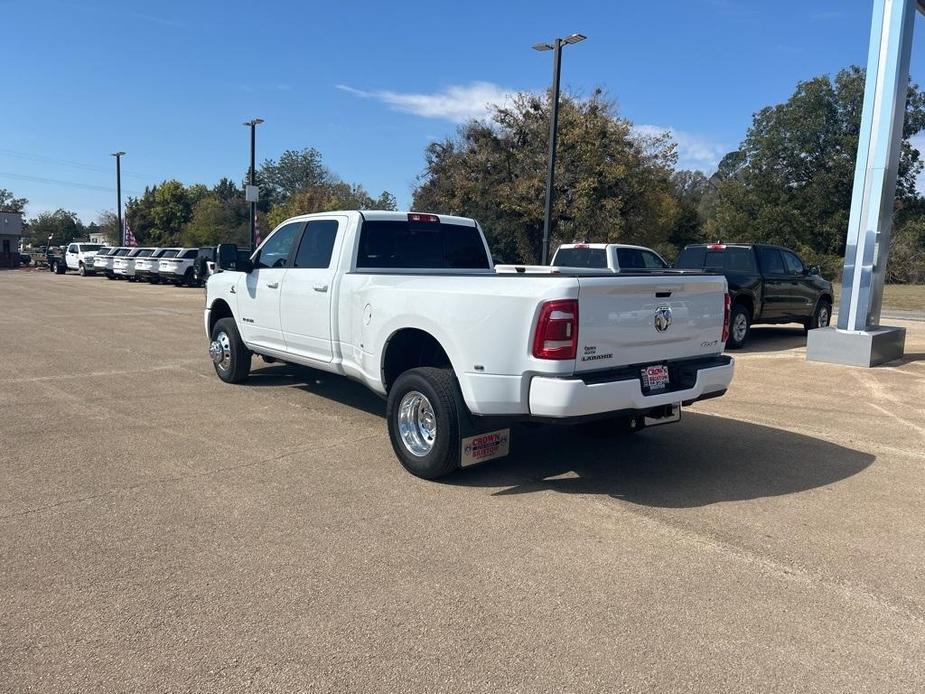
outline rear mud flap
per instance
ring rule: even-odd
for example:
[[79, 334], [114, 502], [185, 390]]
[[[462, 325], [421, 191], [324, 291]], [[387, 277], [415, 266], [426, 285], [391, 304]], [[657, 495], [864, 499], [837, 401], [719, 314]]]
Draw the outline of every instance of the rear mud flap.
[[457, 386], [454, 390], [459, 426], [459, 451], [460, 467], [465, 468], [506, 456], [510, 453], [511, 437], [510, 420], [502, 417], [479, 417], [471, 414]]

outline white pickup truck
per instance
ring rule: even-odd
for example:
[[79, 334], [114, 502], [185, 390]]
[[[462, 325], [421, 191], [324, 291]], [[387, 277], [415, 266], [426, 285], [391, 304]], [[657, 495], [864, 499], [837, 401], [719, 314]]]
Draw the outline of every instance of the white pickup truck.
[[733, 376], [734, 360], [722, 354], [728, 328], [728, 297], [723, 276], [697, 273], [557, 271], [546, 274], [496, 273], [482, 232], [475, 220], [442, 215], [372, 211], [345, 211], [295, 217], [278, 226], [248, 260], [239, 259], [233, 244], [218, 246], [218, 270], [207, 282], [204, 321], [216, 374], [225, 382], [241, 383], [249, 376], [252, 355], [304, 365], [356, 379], [387, 398], [387, 427], [397, 458], [412, 474], [431, 479], [450, 473], [461, 465], [506, 455], [510, 444], [510, 422], [518, 420], [577, 423], [602, 418], [613, 429], [626, 431], [679, 419], [681, 405], [724, 394]]
[[634, 245], [610, 243], [577, 243], [560, 245], [549, 265], [560, 267], [576, 267], [606, 269], [616, 272], [623, 270], [651, 270], [658, 271], [666, 269], [670, 266], [660, 255], [650, 248]]

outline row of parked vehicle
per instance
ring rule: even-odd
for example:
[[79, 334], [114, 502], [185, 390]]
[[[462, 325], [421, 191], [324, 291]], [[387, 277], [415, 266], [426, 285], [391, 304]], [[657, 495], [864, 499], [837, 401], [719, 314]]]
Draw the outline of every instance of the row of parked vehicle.
[[215, 252], [214, 247], [198, 248], [168, 247], [113, 247], [90, 243], [75, 242], [70, 244], [61, 256], [50, 256], [48, 261], [50, 270], [60, 275], [72, 269], [82, 276], [101, 274], [111, 280], [124, 279], [131, 281], [147, 281], [153, 284], [162, 283], [191, 286], [202, 286], [210, 273]]

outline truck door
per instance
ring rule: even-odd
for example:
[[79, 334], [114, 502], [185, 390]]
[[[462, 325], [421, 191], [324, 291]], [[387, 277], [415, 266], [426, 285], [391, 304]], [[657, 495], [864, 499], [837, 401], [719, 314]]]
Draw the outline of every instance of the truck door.
[[803, 263], [795, 254], [787, 250], [781, 250], [785, 266], [790, 278], [792, 296], [790, 310], [792, 316], [796, 319], [802, 319], [812, 316], [814, 310], [818, 292], [807, 272]]
[[280, 320], [280, 290], [289, 262], [291, 250], [303, 225], [302, 221], [282, 226], [270, 235], [254, 256], [254, 268], [236, 287], [242, 337], [247, 344], [257, 347], [267, 347], [278, 350], [285, 350], [285, 344], [282, 336]]
[[305, 226], [291, 265], [284, 278], [281, 296], [280, 312], [282, 329], [287, 351], [300, 356], [323, 362], [331, 362], [333, 358], [332, 331], [332, 298], [336, 269], [347, 221], [346, 217], [311, 219]]
[[67, 268], [72, 269], [78, 269], [78, 249], [77, 244], [72, 243], [67, 247], [65, 255], [65, 263]]
[[762, 246], [756, 248], [764, 286], [764, 299], [762, 315], [762, 319], [782, 319], [790, 315], [793, 302], [792, 295], [792, 276], [786, 271], [780, 251], [776, 248]]

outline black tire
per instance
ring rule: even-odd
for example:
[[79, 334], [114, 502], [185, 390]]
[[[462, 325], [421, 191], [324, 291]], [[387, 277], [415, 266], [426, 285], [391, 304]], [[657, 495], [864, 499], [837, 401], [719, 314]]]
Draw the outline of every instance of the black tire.
[[644, 427], [644, 422], [641, 416], [619, 416], [589, 421], [578, 425], [579, 431], [585, 435], [596, 438], [621, 438], [641, 431]]
[[[458, 387], [453, 370], [430, 367], [421, 367], [404, 372], [396, 380], [389, 392], [387, 406], [387, 420], [389, 436], [396, 455], [405, 469], [415, 476], [425, 479], [434, 479], [447, 475], [458, 469], [460, 465], [459, 414], [455, 394]], [[400, 432], [400, 422], [403, 399], [416, 393], [425, 397], [430, 406], [435, 424], [435, 431], [428, 451], [420, 455], [414, 454]]]
[[[248, 350], [241, 339], [233, 318], [222, 318], [216, 322], [211, 334], [212, 344], [218, 343], [223, 344], [222, 335], [226, 336], [229, 361], [227, 368], [213, 358], [213, 365], [218, 376], [223, 382], [238, 384], [246, 381], [250, 371], [252, 353]], [[210, 344], [210, 357], [212, 346]]]
[[182, 283], [190, 287], [194, 286], [194, 275], [193, 268], [191, 267], [186, 270], [183, 278]]
[[62, 261], [56, 261], [54, 265], [54, 270], [55, 274], [61, 275], [65, 274], [67, 269], [66, 264]]
[[740, 304], [733, 304], [730, 311], [729, 336], [726, 343], [726, 349], [739, 349], [743, 347], [748, 338], [750, 332], [751, 316], [747, 308]]
[[88, 274], [87, 273], [83, 261], [79, 262], [78, 271], [79, 276], [84, 277]]
[[831, 303], [827, 300], [820, 300], [817, 304], [812, 316], [804, 322], [804, 328], [805, 332], [817, 328], [828, 327], [831, 321], [832, 309]]

